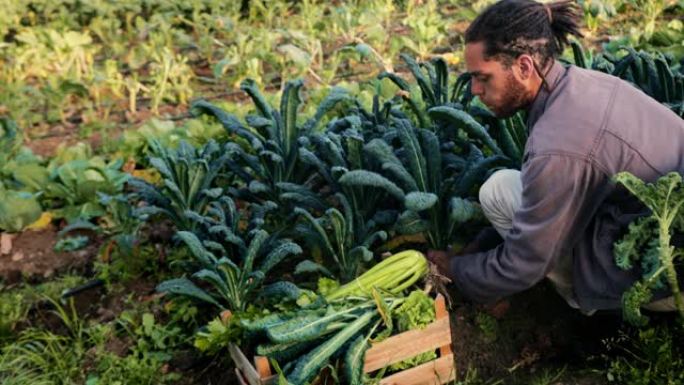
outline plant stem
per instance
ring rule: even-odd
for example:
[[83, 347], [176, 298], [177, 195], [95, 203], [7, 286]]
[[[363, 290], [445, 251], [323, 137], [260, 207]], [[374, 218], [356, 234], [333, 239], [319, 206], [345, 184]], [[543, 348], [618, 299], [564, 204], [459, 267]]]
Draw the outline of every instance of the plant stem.
[[678, 312], [683, 321], [684, 319], [684, 302], [681, 296], [676, 272], [673, 261], [674, 253], [674, 247], [670, 245], [670, 237], [668, 220], [660, 223], [659, 230], [659, 237], [660, 255], [661, 261], [666, 268], [666, 275], [675, 303]]

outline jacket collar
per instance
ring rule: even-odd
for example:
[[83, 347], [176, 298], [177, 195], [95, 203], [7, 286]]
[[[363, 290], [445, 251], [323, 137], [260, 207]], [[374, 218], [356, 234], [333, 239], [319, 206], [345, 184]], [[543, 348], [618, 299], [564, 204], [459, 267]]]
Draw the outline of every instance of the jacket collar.
[[546, 102], [567, 70], [559, 61], [555, 60], [553, 64], [545, 76], [545, 84], [542, 84], [533, 102], [527, 110], [528, 115], [527, 122], [528, 134], [546, 109]]

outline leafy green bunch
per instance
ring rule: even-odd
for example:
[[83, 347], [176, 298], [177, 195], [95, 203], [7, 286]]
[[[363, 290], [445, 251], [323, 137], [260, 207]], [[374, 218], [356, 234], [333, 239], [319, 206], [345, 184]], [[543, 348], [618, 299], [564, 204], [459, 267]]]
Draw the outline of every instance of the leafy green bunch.
[[244, 322], [243, 326], [250, 334], [264, 336], [267, 342], [261, 343], [257, 348], [257, 354], [271, 358], [280, 364], [284, 364], [280, 372], [291, 385], [302, 385], [314, 380], [328, 363], [336, 357], [340, 357], [344, 364], [345, 383], [359, 385], [363, 383], [363, 370], [365, 353], [369, 347], [371, 338], [381, 338], [390, 334], [393, 328], [392, 311], [404, 301], [404, 297], [381, 296], [376, 290], [374, 298], [348, 297], [330, 303], [317, 302], [292, 314], [278, 313], [249, 322]]
[[[243, 321], [242, 325], [249, 335], [258, 341], [257, 354], [266, 356], [283, 365], [279, 372], [289, 383], [296, 385], [308, 383], [314, 379], [329, 362], [339, 356], [343, 364], [346, 384], [362, 384], [364, 379], [364, 356], [370, 346], [369, 341], [379, 341], [390, 336], [397, 327], [402, 331], [425, 326], [434, 320], [434, 308], [432, 300], [423, 292], [414, 292], [406, 298], [401, 292], [413, 285], [427, 273], [427, 262], [422, 254], [416, 251], [410, 250], [395, 255], [375, 266], [380, 270], [365, 272], [358, 280], [365, 282], [377, 282], [380, 277], [387, 282], [388, 272], [413, 270], [417, 273], [398, 281], [390, 277], [394, 282], [359, 290], [360, 284], [350, 283], [318, 297], [312, 303], [289, 312], [275, 313], [249, 321]], [[422, 268], [406, 267], [405, 262], [412, 262], [415, 266], [419, 260], [423, 262]], [[421, 356], [413, 360], [426, 360], [429, 356]]]

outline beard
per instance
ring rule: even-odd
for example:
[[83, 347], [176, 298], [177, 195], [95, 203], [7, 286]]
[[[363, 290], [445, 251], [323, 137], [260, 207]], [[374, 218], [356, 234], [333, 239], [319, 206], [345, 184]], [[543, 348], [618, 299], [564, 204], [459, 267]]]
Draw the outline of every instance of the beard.
[[526, 90], [523, 84], [516, 80], [512, 72], [507, 74], [506, 79], [506, 84], [503, 95], [497, 100], [489, 104], [485, 103], [490, 110], [495, 114], [497, 118], [507, 118], [512, 116], [517, 112], [524, 109], [532, 103], [534, 96], [531, 92]]

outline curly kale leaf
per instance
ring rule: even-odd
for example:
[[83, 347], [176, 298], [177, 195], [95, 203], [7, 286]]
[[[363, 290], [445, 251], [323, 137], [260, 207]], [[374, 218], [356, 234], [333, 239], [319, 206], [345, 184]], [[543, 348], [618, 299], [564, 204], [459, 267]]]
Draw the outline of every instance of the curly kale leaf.
[[[398, 308], [394, 312], [395, 321], [400, 332], [416, 329], [421, 329], [434, 322], [436, 317], [434, 305], [434, 300], [421, 290], [417, 290], [410, 293], [405, 302]], [[435, 351], [429, 351], [417, 355], [409, 359], [393, 364], [388, 368], [392, 371], [398, 371], [414, 367], [437, 358]]]
[[637, 219], [629, 225], [628, 231], [623, 238], [614, 244], [614, 252], [616, 264], [623, 270], [630, 270], [641, 257], [641, 250], [643, 250], [651, 239], [657, 237], [657, 221], [650, 216]]
[[649, 303], [652, 297], [651, 289], [645, 284], [641, 282], [637, 282], [623, 294], [622, 300], [623, 310], [623, 316], [626, 321], [636, 326], [645, 326], [648, 322], [648, 318], [641, 313], [641, 306]]
[[623, 312], [626, 320], [642, 327], [648, 320], [640, 314], [640, 307], [652, 299], [652, 290], [669, 286], [680, 315], [684, 320], [684, 302], [681, 297], [675, 265], [675, 260], [682, 255], [682, 250], [676, 250], [671, 244], [672, 231], [682, 228], [682, 216], [680, 209], [684, 203], [684, 190], [682, 186], [682, 177], [677, 171], [666, 174], [653, 183], [646, 183], [628, 172], [621, 172], [614, 177], [615, 181], [620, 183], [646, 206], [652, 212], [649, 217], [641, 218], [630, 225], [628, 233], [619, 241], [615, 243], [614, 252], [616, 264], [623, 269], [630, 269], [639, 262], [642, 272], [642, 279], [623, 294]]

